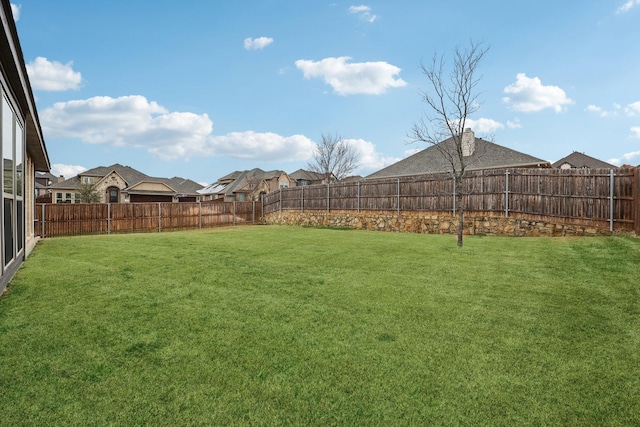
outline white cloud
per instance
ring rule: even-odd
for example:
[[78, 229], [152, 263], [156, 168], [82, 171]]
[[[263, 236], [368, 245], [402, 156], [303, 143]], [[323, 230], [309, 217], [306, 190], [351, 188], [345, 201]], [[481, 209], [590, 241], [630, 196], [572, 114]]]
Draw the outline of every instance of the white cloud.
[[250, 38], [244, 38], [244, 48], [247, 50], [259, 50], [264, 48], [273, 43], [274, 39], [267, 37], [259, 37], [254, 39]]
[[640, 126], [633, 126], [635, 127], [631, 127], [630, 129], [633, 135], [631, 136], [634, 138], [639, 138], [640, 140]]
[[634, 152], [626, 153], [620, 158], [613, 158], [608, 160], [608, 163], [615, 164], [613, 165], [619, 166], [623, 164], [627, 164], [640, 163], [640, 151], [636, 151]]
[[38, 57], [30, 63], [26, 64], [26, 68], [30, 81], [34, 90], [55, 91], [63, 91], [71, 89], [78, 89], [82, 82], [82, 77], [80, 72], [73, 71], [72, 62], [65, 64], [55, 61], [50, 61], [46, 58], [42, 57]]
[[278, 162], [307, 160], [312, 154], [315, 144], [308, 138], [302, 135], [282, 136], [275, 133], [261, 133], [250, 131], [234, 132], [221, 136], [211, 136], [204, 154], [209, 155], [226, 155], [240, 159], [262, 161], [278, 161]]
[[511, 129], [517, 129], [522, 128], [522, 126], [519, 118], [515, 118], [512, 120], [507, 121], [507, 127]]
[[603, 118], [617, 115], [618, 114], [618, 110], [621, 108], [619, 104], [613, 104], [613, 109], [611, 110], [607, 110], [599, 106], [591, 104], [587, 106], [586, 111], [596, 114], [600, 117], [604, 117]]
[[636, 102], [632, 103], [625, 107], [625, 113], [630, 116], [635, 116], [639, 114], [640, 114], [640, 100]]
[[358, 6], [350, 6], [348, 10], [349, 13], [358, 15], [361, 19], [367, 22], [372, 23], [377, 19], [376, 15], [371, 13], [371, 7], [364, 5]]
[[348, 63], [351, 57], [329, 57], [319, 61], [299, 60], [295, 62], [296, 67], [303, 72], [304, 78], [308, 79], [315, 78], [321, 78], [332, 87], [335, 92], [341, 95], [364, 94], [378, 95], [384, 93], [389, 88], [406, 86], [406, 82], [400, 78], [393, 77], [400, 73], [401, 69], [385, 62]]
[[525, 112], [536, 112], [548, 108], [554, 109], [557, 113], [562, 111], [565, 106], [574, 103], [559, 86], [543, 86], [539, 77], [529, 78], [523, 73], [518, 73], [516, 77], [516, 82], [506, 87], [503, 91], [511, 96], [504, 97], [503, 101], [511, 106], [514, 110]]
[[629, 0], [626, 2], [617, 9], [616, 13], [620, 14], [621, 13], [625, 13], [632, 9], [634, 7], [640, 5], [640, 0]]
[[87, 170], [87, 168], [83, 166], [77, 165], [52, 164], [51, 169], [51, 173], [55, 176], [64, 176], [65, 179], [68, 179], [77, 175]]
[[16, 22], [19, 20], [20, 16], [21, 5], [17, 5], [17, 4], [12, 3], [10, 4], [11, 8], [13, 17]]
[[87, 143], [146, 148], [150, 152], [158, 157], [166, 159], [191, 156], [198, 153], [206, 143], [206, 139], [211, 133], [213, 124], [206, 114], [199, 115], [187, 112], [169, 112], [155, 102], [150, 102], [142, 96], [125, 96], [117, 98], [103, 96], [82, 100], [75, 100], [57, 103], [41, 112], [40, 117], [44, 133], [50, 138], [62, 137], [75, 138]]
[[380, 153], [376, 151], [375, 145], [371, 142], [361, 139], [345, 139], [343, 140], [358, 153], [358, 162], [357, 173], [363, 174], [363, 172], [371, 173], [383, 168], [400, 160], [399, 158], [389, 157], [385, 157]]
[[594, 105], [588, 105], [586, 109], [586, 111], [595, 113], [601, 117], [606, 117], [608, 114], [609, 113], [602, 108], [598, 106]]
[[474, 132], [488, 134], [493, 133], [498, 130], [504, 128], [503, 124], [492, 119], [482, 118], [476, 120], [470, 119], [466, 119], [465, 123], [465, 127], [471, 128]]
[[207, 114], [198, 114], [187, 112], [170, 112], [155, 102], [149, 101], [144, 97], [135, 95], [116, 98], [103, 96], [57, 103], [41, 112], [40, 121], [47, 138], [74, 138], [90, 144], [107, 144], [112, 146], [142, 148], [156, 157], [166, 160], [181, 158], [187, 159], [199, 156], [209, 156], [224, 155], [241, 159], [278, 162], [306, 160], [310, 157], [315, 145], [312, 141], [303, 135], [283, 136], [273, 133], [259, 133], [251, 131], [229, 133], [221, 136], [212, 135], [213, 123]]

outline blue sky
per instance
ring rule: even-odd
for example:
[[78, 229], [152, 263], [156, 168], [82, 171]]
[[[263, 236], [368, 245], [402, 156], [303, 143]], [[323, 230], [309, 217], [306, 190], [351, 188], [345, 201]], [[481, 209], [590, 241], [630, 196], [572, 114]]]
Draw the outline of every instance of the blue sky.
[[419, 68], [421, 61], [429, 62], [435, 52], [449, 58], [455, 46], [466, 47], [470, 40], [481, 41], [490, 48], [479, 69], [483, 77], [478, 86], [482, 108], [469, 119], [477, 136], [492, 135], [494, 142], [552, 162], [576, 150], [615, 164], [640, 165], [640, 0], [466, 1], [451, 2], [416, 0], [350, 2], [307, 0], [215, 1], [201, 0], [138, 2], [115, 0], [104, 2], [60, 0], [25, 0], [11, 4], [53, 169], [68, 178], [85, 169], [117, 163], [131, 166], [149, 175], [164, 177], [178, 176], [209, 184], [232, 171], [256, 168], [292, 171], [305, 167], [322, 134], [340, 134], [361, 153], [357, 174], [365, 176], [427, 146], [407, 143], [407, 136], [427, 106], [420, 101], [420, 91], [430, 88]]

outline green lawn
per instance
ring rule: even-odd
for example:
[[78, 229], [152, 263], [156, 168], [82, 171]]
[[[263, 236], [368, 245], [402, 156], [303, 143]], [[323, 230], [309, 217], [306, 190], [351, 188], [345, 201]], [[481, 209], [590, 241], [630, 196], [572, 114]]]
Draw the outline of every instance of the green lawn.
[[484, 425], [640, 426], [640, 239], [625, 237], [597, 238], [521, 238], [467, 237], [463, 248], [457, 248], [453, 236], [426, 235], [267, 226], [254, 226], [187, 232], [59, 238], [42, 240], [0, 300], [0, 425], [266, 425], [384, 425]]

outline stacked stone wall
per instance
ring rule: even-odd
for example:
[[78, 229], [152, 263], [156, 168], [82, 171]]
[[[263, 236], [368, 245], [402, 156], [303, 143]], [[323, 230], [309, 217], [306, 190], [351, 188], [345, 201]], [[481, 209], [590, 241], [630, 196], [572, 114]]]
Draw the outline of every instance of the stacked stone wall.
[[[433, 234], [456, 234], [458, 221], [450, 212], [403, 212], [399, 213], [384, 211], [304, 211], [282, 211], [269, 214], [265, 217], [266, 224], [295, 225], [304, 226], [346, 228], [368, 230]], [[528, 236], [591, 236], [612, 235], [611, 231], [594, 225], [559, 223], [547, 220], [535, 219], [515, 215], [508, 217], [498, 214], [487, 214], [469, 213], [464, 216], [464, 235]]]

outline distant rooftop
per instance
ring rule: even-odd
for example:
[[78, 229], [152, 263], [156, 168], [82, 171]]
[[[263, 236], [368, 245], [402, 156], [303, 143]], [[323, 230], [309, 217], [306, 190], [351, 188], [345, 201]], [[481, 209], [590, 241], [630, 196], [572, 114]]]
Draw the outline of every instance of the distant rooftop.
[[616, 166], [598, 159], [576, 151], [574, 151], [569, 155], [553, 163], [551, 167], [559, 169], [567, 169], [571, 168], [578, 169], [615, 169], [618, 167]]

